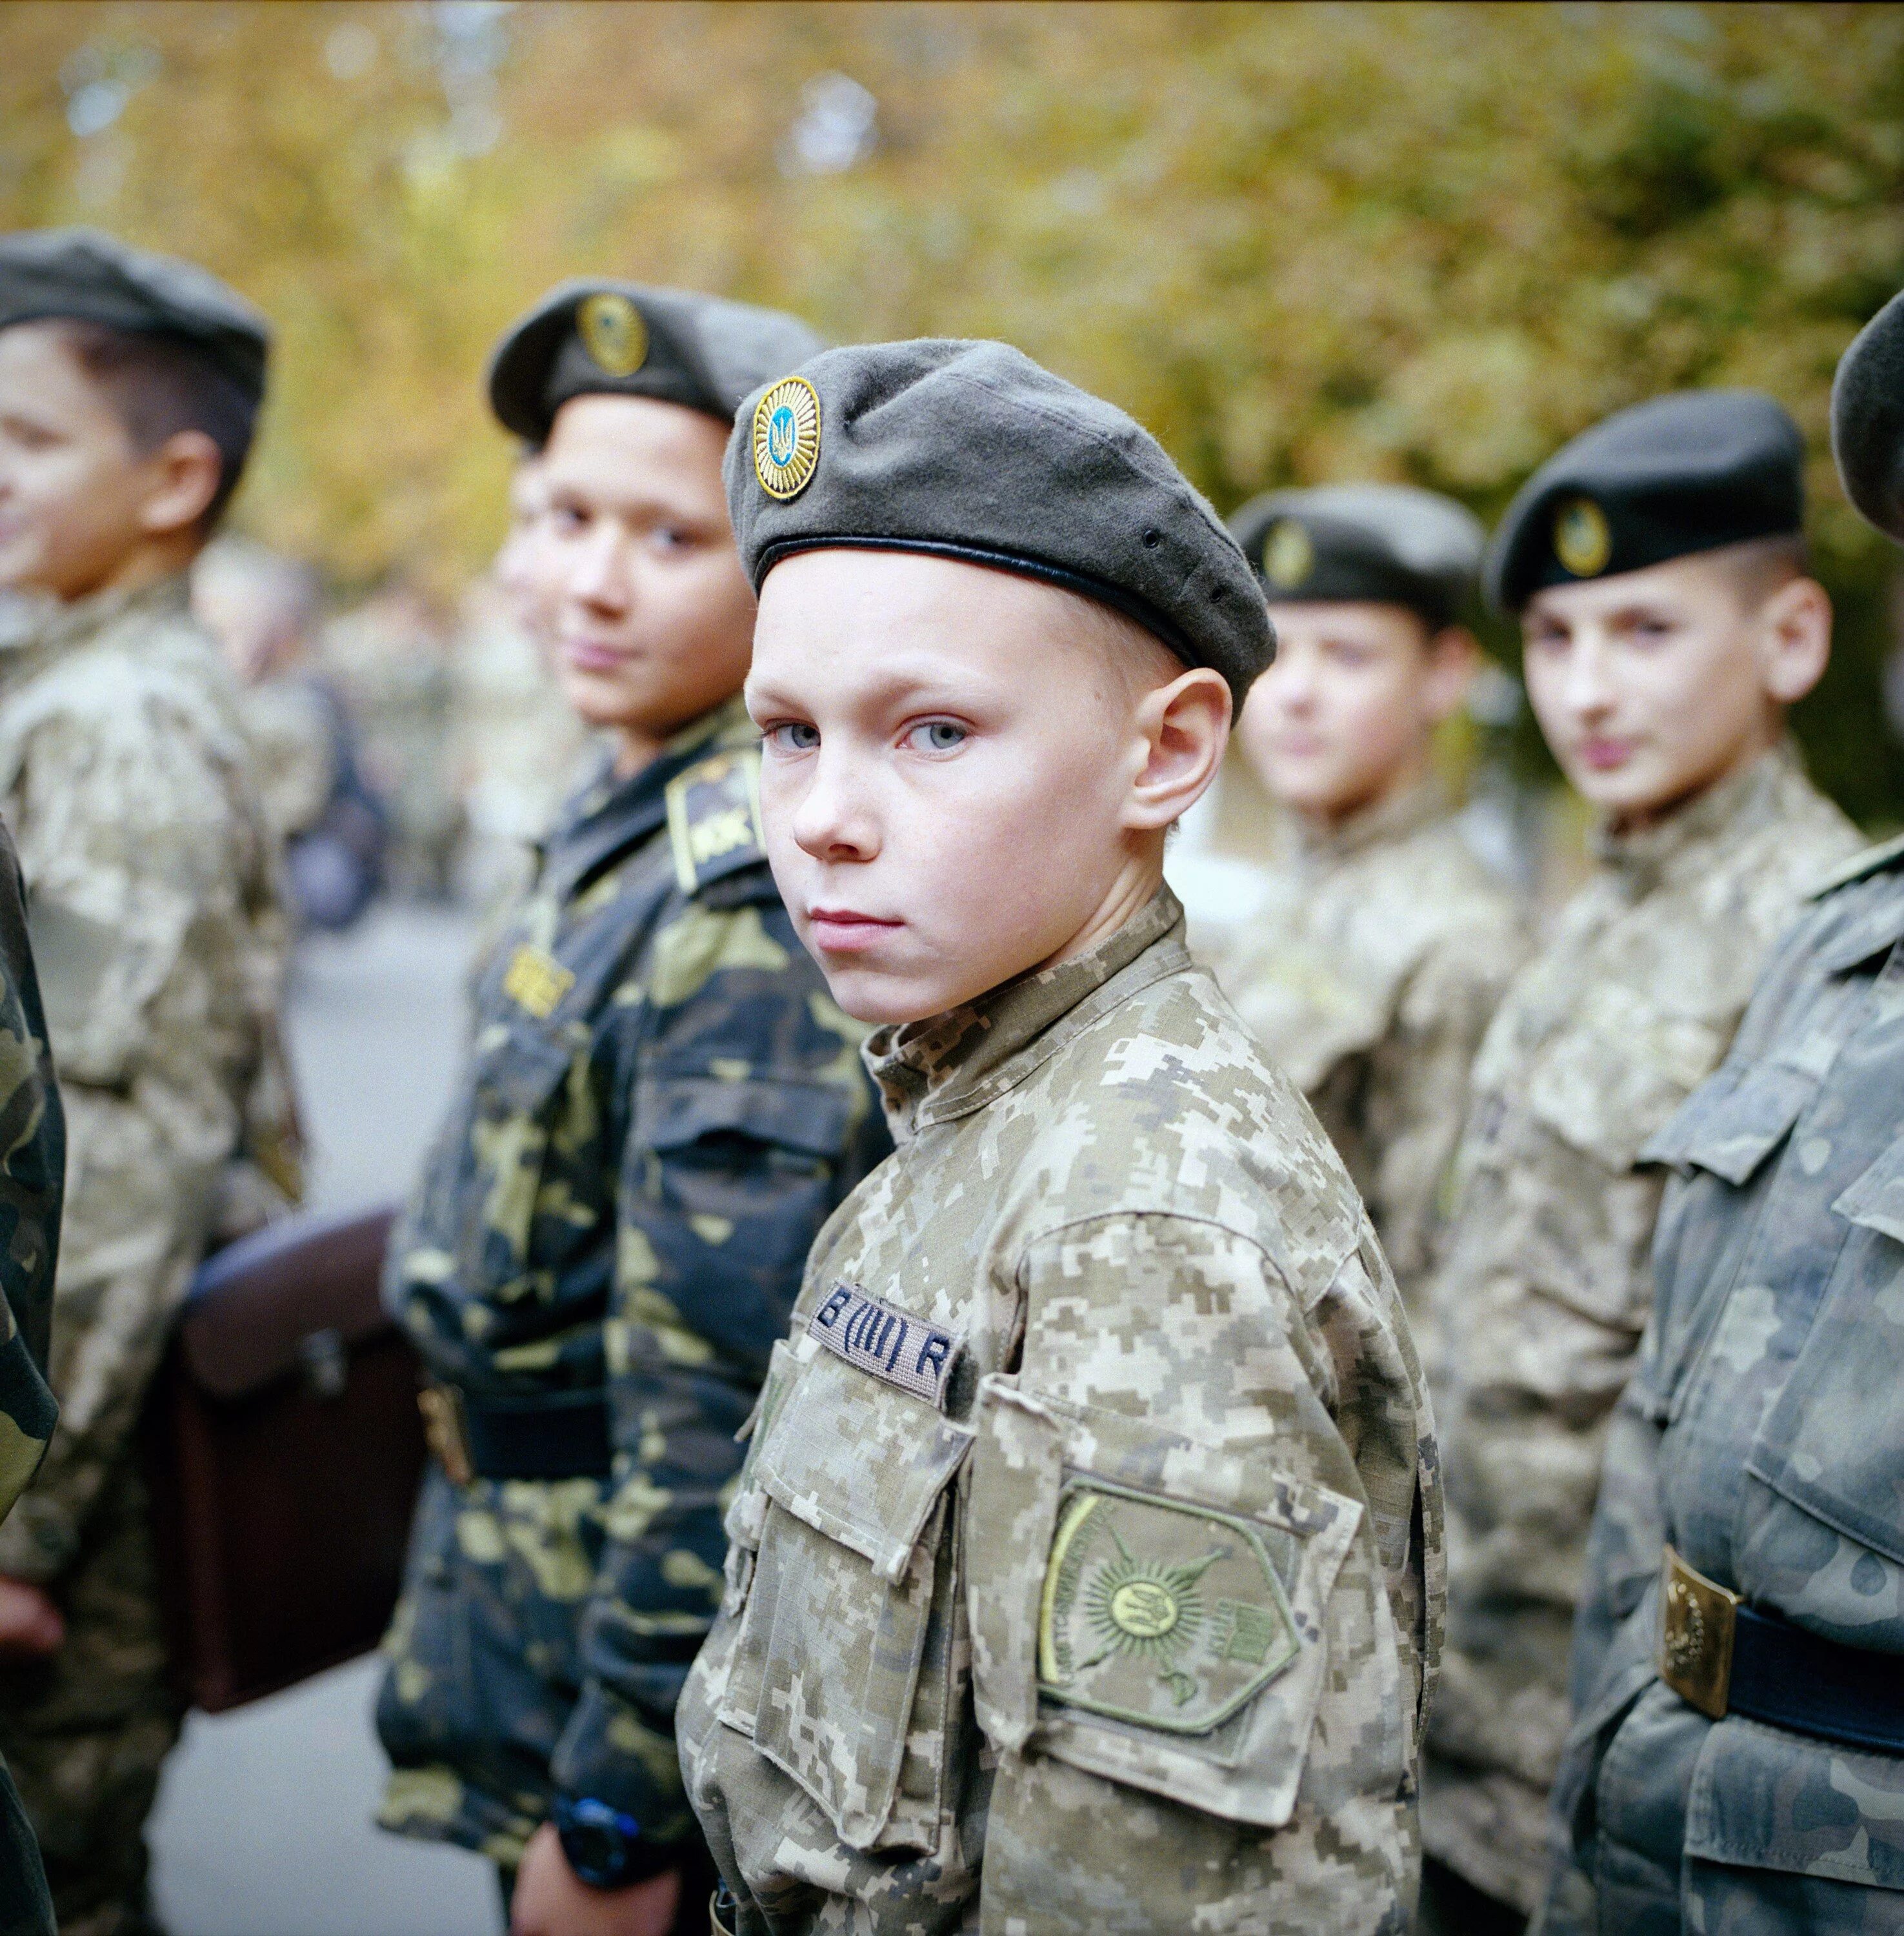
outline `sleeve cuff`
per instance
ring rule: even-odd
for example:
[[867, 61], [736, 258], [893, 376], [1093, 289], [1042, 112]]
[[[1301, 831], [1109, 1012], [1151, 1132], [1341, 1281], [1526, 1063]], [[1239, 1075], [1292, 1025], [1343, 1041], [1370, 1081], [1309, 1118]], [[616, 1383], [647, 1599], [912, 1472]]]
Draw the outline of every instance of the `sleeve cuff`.
[[552, 1756], [551, 1773], [557, 1788], [572, 1797], [593, 1798], [635, 1818], [647, 1840], [663, 1847], [685, 1840], [694, 1831], [673, 1735], [651, 1728], [633, 1709], [597, 1681], [585, 1682], [580, 1699]]

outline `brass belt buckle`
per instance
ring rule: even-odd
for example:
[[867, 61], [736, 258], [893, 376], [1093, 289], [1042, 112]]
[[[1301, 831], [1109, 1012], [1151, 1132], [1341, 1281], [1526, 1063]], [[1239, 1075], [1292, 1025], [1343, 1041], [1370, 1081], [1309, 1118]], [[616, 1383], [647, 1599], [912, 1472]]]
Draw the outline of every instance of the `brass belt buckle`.
[[1686, 1562], [1669, 1543], [1664, 1548], [1660, 1674], [1665, 1684], [1694, 1708], [1716, 1720], [1727, 1715], [1739, 1596], [1710, 1581]]
[[418, 1405], [423, 1419], [427, 1443], [449, 1479], [460, 1487], [470, 1485], [476, 1476], [468, 1447], [460, 1391], [453, 1387], [434, 1384], [425, 1386], [418, 1393]]

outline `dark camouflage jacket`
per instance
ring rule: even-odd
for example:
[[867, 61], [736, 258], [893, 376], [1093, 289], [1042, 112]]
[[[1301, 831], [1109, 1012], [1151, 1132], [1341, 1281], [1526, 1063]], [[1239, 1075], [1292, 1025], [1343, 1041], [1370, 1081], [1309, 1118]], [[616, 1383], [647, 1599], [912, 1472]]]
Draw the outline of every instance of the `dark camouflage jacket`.
[[[64, 1119], [50, 1066], [38, 982], [26, 933], [20, 871], [10, 836], [0, 827], [0, 1285], [5, 1293], [0, 1313], [0, 1517], [4, 1517], [34, 1476], [52, 1434], [58, 1411], [44, 1375], [51, 1323], [53, 1276], [58, 1250], [65, 1161]], [[10, 1780], [0, 1768], [0, 1927], [10, 1936], [52, 1936], [53, 1922], [37, 1849]]]
[[1637, 1371], [1617, 1412], [1591, 1537], [1571, 1677], [1576, 1717], [1555, 1795], [1567, 1855], [1546, 1913], [1549, 1931], [1805, 1932], [1828, 1936], [1904, 1928], [1904, 1756], [1863, 1751], [1731, 1714], [1715, 1724], [1658, 1679], [1662, 1547], [1669, 1541], [1691, 1565], [1763, 1612], [1861, 1651], [1874, 1686], [1904, 1674], [1904, 1422], [1898, 1381], [1904, 1332], [1904, 842], [1852, 863], [1773, 957], [1727, 1059], [1647, 1146], [1646, 1157], [1673, 1167], [1655, 1249], [1658, 1300]]
[[378, 1720], [397, 1769], [383, 1813], [386, 1826], [464, 1843], [510, 1862], [557, 1789], [609, 1801], [664, 1840], [687, 1826], [671, 1731], [677, 1692], [719, 1600], [724, 1492], [742, 1457], [735, 1439], [788, 1321], [808, 1248], [825, 1217], [890, 1145], [857, 1051], [863, 1031], [831, 1003], [777, 895], [758, 840], [754, 733], [736, 702], [690, 728], [633, 780], [600, 782], [574, 801], [546, 850], [538, 880], [478, 979], [473, 1060], [391, 1250], [385, 1290], [434, 1374], [476, 1402], [547, 1400], [607, 1387], [615, 1454], [612, 1478], [452, 1483], [435, 1472], [422, 1508]]

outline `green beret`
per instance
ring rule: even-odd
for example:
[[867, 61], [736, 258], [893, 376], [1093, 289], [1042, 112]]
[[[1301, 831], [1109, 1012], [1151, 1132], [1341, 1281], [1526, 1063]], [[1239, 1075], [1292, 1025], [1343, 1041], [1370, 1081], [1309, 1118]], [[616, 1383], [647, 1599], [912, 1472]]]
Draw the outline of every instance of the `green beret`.
[[134, 249], [101, 231], [77, 228], [19, 231], [0, 236], [0, 328], [30, 321], [73, 319], [126, 331], [184, 338], [234, 383], [255, 407], [263, 395], [270, 341], [270, 328], [262, 316], [217, 278], [192, 263]]
[[819, 350], [822, 340], [792, 316], [691, 292], [600, 280], [581, 280], [561, 284], [506, 333], [491, 356], [487, 387], [494, 413], [504, 426], [538, 447], [546, 441], [560, 406], [578, 395], [600, 393], [648, 398], [695, 408], [731, 425], [742, 399], [760, 383]]
[[1904, 295], [1894, 296], [1860, 331], [1839, 363], [1833, 387], [1831, 411], [1832, 443], [1840, 476], [1851, 502], [1869, 522], [1895, 539], [1904, 540]]
[[844, 546], [926, 552], [1005, 569], [1081, 593], [1123, 613], [1149, 630], [1189, 665], [1212, 667], [1229, 682], [1238, 706], [1275, 649], [1266, 607], [1247, 561], [1215, 513], [1150, 435], [1123, 412], [1048, 373], [1015, 349], [999, 343], [930, 339], [830, 349], [759, 392], [739, 413], [725, 464], [728, 502], [742, 559], [757, 589], [776, 561], [799, 550]]
[[1803, 520], [1803, 440], [1790, 416], [1772, 398], [1751, 391], [1712, 391], [1673, 393], [1619, 412], [1577, 437], [1537, 470], [1513, 499], [1491, 545], [1485, 568], [1487, 594], [1498, 610], [1518, 611], [1543, 587], [1633, 571], [1682, 556], [1766, 537], [1800, 534]]
[[1277, 600], [1381, 603], [1401, 606], [1418, 614], [1432, 631], [1458, 622], [1474, 603], [1485, 534], [1479, 521], [1462, 505], [1437, 494], [1412, 487], [1383, 484], [1349, 484], [1267, 493], [1250, 501], [1232, 515], [1229, 528], [1262, 580], [1273, 610]]

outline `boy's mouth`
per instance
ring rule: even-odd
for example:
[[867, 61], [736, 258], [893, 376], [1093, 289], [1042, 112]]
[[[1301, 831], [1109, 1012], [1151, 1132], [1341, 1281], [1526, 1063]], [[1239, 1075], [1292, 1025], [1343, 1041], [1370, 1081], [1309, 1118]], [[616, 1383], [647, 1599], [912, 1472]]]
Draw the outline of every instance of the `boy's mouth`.
[[808, 910], [807, 919], [814, 945], [828, 952], [852, 952], [869, 949], [904, 926], [902, 921], [881, 918], [854, 909], [818, 906]]
[[1579, 743], [1577, 751], [1581, 764], [1594, 772], [1612, 771], [1627, 762], [1635, 749], [1632, 740], [1608, 737], [1594, 737]]

